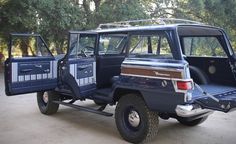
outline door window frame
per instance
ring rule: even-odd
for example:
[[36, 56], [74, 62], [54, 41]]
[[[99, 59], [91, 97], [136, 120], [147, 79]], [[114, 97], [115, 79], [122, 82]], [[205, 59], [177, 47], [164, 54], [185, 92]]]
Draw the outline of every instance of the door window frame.
[[[68, 36], [68, 43], [67, 52], [64, 58], [62, 59], [64, 60], [68, 60], [70, 57], [70, 55], [72, 51], [70, 47], [71, 43], [70, 38], [71, 40], [71, 34], [77, 34], [79, 36], [84, 34], [85, 35], [95, 35], [96, 38], [95, 39], [94, 55], [94, 58], [97, 54], [98, 40], [98, 33], [94, 32], [90, 32], [76, 31], [69, 31]], [[86, 58], [85, 56], [84, 58]]]
[[175, 42], [173, 42], [174, 40], [173, 35], [173, 31], [169, 30], [168, 31], [164, 30], [153, 30], [151, 31], [139, 31], [129, 32], [128, 34], [128, 38], [126, 50], [126, 55], [128, 56], [130, 55], [129, 51], [130, 49], [130, 45], [131, 39], [133, 35], [165, 35], [169, 45], [171, 51], [172, 57], [172, 59], [177, 60], [179, 59], [179, 56], [176, 55], [180, 53], [176, 51], [179, 49], [173, 44]]
[[[126, 33], [122, 32], [118, 33], [114, 33], [110, 32], [112, 33], [101, 33], [99, 34], [96, 48], [97, 48], [96, 51], [96, 55], [99, 56], [118, 56], [127, 55], [127, 50], [126, 52], [127, 48], [127, 47], [129, 39], [129, 35], [128, 35], [126, 31]], [[126, 41], [120, 53], [114, 54], [105, 54], [107, 53], [103, 54], [99, 54], [100, 45], [99, 47], [99, 45], [101, 36], [106, 35], [110, 36], [109, 35], [113, 36], [111, 35], [117, 35], [115, 34], [120, 35], [126, 35]]]
[[50, 50], [49, 49], [48, 45], [47, 44], [40, 34], [24, 34], [10, 33], [10, 40], [8, 54], [8, 58], [11, 59], [18, 59], [27, 58], [25, 57], [15, 58], [11, 55], [12, 51], [13, 38], [14, 36], [17, 37], [31, 37], [29, 36], [34, 37], [39, 37], [44, 44], [45, 44], [45, 48], [46, 48], [49, 54], [48, 56], [43, 56], [33, 57], [33, 56], [28, 58], [32, 59], [36, 59], [40, 57], [41, 58], [50, 58], [50, 57], [54, 58], [54, 57]]

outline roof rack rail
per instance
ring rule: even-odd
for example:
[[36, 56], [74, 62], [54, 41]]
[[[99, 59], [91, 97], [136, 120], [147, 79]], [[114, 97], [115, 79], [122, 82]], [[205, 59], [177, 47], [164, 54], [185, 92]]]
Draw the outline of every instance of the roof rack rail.
[[202, 23], [195, 21], [183, 19], [169, 18], [157, 18], [155, 19], [146, 19], [136, 20], [124, 21], [109, 23], [100, 24], [97, 29], [104, 29], [117, 28], [121, 28], [135, 26], [153, 25], [159, 25], [176, 24], [202, 24]]

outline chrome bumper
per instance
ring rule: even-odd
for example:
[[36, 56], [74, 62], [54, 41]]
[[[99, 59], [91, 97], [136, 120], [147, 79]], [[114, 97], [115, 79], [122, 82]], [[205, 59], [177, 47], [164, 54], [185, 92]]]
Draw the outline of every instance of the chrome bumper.
[[213, 113], [213, 110], [206, 109], [202, 109], [199, 105], [177, 105], [176, 109], [175, 110], [177, 115], [181, 117], [190, 117], [199, 115], [204, 114], [204, 115], [208, 115]]

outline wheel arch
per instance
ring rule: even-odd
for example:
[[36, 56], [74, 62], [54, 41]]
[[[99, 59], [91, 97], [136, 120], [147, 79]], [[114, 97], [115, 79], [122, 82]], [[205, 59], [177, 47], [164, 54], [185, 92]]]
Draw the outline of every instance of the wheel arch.
[[[125, 87], [121, 85], [117, 86], [116, 86], [113, 91], [112, 96], [111, 104], [116, 104], [122, 96], [129, 94], [136, 94], [140, 96], [143, 100], [148, 108], [153, 111], [159, 112], [174, 113], [175, 111], [176, 105], [182, 103], [184, 98], [184, 95], [181, 93], [176, 93], [174, 97], [170, 96], [170, 93], [163, 92], [154, 90], [144, 89], [140, 89], [133, 87], [134, 88], [126, 87]], [[167, 104], [166, 101], [169, 101]], [[171, 98], [171, 100], [169, 99]]]
[[143, 97], [143, 93], [142, 95], [141, 91], [133, 89], [121, 87], [117, 87], [114, 91], [113, 96], [113, 101], [115, 102], [119, 101], [120, 98], [125, 95], [133, 93], [131, 94], [137, 94], [144, 99]]

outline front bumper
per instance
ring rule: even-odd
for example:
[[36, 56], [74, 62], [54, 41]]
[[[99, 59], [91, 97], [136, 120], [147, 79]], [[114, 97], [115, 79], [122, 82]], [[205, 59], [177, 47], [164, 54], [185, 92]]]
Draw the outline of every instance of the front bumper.
[[190, 104], [192, 105], [177, 105], [176, 109], [175, 110], [177, 115], [181, 117], [192, 117], [202, 115], [207, 116], [205, 115], [209, 115], [213, 113], [213, 110], [206, 109], [202, 109], [201, 106], [194, 104]]

